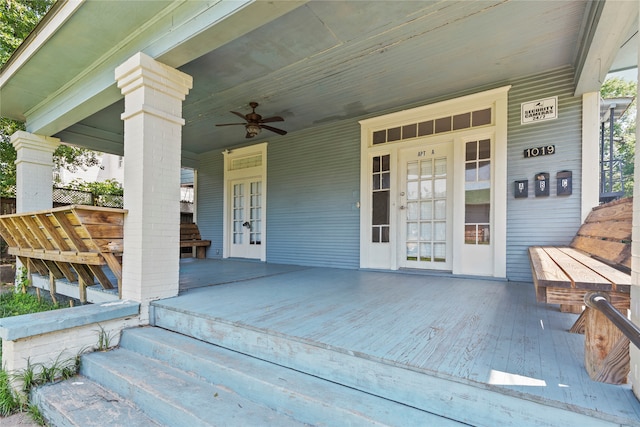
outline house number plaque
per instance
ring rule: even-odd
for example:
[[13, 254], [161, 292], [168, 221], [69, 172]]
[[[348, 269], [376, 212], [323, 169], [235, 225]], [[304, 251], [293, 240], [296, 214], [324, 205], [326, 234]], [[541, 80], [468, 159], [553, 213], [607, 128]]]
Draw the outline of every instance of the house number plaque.
[[555, 154], [555, 145], [547, 145], [549, 146], [536, 147], [532, 148], [528, 148], [524, 150], [524, 157], [526, 158], [537, 157], [547, 155]]

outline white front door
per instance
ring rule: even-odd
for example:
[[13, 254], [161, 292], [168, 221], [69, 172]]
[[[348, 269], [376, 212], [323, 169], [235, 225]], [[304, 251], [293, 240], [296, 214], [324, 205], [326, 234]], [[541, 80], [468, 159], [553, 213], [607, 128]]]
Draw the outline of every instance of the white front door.
[[452, 142], [431, 145], [423, 145], [404, 150], [400, 153], [399, 176], [400, 188], [398, 205], [400, 210], [398, 214], [399, 228], [398, 264], [400, 268], [410, 268], [444, 270], [452, 270], [452, 199], [453, 178], [452, 161]]
[[263, 187], [261, 179], [244, 179], [230, 182], [230, 195], [231, 193], [230, 216], [231, 220], [229, 223], [231, 229], [229, 233], [231, 239], [230, 246], [230, 256], [234, 257], [260, 259], [263, 240]]

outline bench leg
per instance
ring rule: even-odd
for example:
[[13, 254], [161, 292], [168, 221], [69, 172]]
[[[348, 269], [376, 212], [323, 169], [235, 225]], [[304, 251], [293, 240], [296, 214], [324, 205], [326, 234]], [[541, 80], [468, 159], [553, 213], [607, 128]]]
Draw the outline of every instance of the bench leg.
[[204, 259], [206, 256], [206, 247], [204, 246], [200, 246], [196, 247], [196, 257], [199, 259]]
[[627, 377], [630, 369], [629, 348], [629, 341], [622, 333], [606, 316], [596, 309], [589, 308], [585, 309], [585, 367], [592, 380], [612, 384], [623, 384], [627, 382]]

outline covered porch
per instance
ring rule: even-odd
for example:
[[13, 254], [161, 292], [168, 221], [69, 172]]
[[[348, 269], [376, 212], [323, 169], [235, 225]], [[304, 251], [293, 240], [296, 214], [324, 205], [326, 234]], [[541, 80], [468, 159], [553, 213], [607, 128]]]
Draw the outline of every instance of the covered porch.
[[609, 422], [630, 425], [640, 425], [640, 405], [628, 385], [618, 386], [591, 381], [584, 367], [584, 336], [568, 332], [578, 315], [560, 312], [556, 306], [537, 303], [532, 284], [439, 275], [306, 267], [228, 260], [206, 260], [184, 259], [180, 266], [180, 296], [152, 303], [156, 325], [247, 354], [330, 380], [437, 414], [456, 414], [454, 419], [476, 425], [593, 425]]

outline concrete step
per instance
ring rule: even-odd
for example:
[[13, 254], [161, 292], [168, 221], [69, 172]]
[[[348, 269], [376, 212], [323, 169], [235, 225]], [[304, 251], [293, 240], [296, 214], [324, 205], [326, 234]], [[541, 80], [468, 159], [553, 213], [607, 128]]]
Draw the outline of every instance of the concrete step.
[[137, 426], [310, 426], [459, 426], [463, 424], [312, 376], [156, 327], [130, 329], [123, 332], [119, 348], [106, 352], [95, 352], [82, 356], [80, 375], [72, 379], [36, 389], [34, 399], [51, 426], [75, 426], [88, 427], [108, 425]]
[[274, 364], [159, 328], [149, 327], [125, 330], [120, 342], [121, 348], [143, 355], [153, 360], [159, 360], [173, 367], [204, 379], [215, 386], [231, 390], [253, 402], [257, 402], [275, 410], [290, 415], [297, 420], [312, 425], [387, 426], [423, 426], [427, 425], [450, 426], [460, 426], [460, 423], [420, 410]]
[[50, 426], [63, 427], [102, 427], [106, 425], [115, 426], [140, 427], [147, 427], [162, 426], [158, 422], [147, 416], [133, 403], [124, 399], [119, 395], [84, 377], [79, 376], [69, 380], [36, 388], [32, 394], [32, 402], [37, 405]]
[[[117, 394], [126, 401], [130, 402], [158, 423], [169, 426], [211, 426], [250, 425], [288, 426], [305, 425], [285, 413], [274, 410], [258, 402], [254, 402], [241, 395], [232, 384], [213, 384], [198, 375], [178, 369], [160, 361], [123, 348], [106, 352], [95, 352], [82, 357], [81, 366], [81, 374]], [[103, 418], [104, 425], [109, 425], [109, 418]]]

